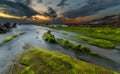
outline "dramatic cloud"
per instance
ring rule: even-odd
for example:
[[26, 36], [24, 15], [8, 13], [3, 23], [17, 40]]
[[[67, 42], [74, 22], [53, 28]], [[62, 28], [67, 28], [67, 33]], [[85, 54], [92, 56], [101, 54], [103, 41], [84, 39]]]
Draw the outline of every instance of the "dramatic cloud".
[[57, 16], [56, 12], [53, 8], [49, 7], [48, 8], [48, 13], [44, 13], [45, 16], [48, 16], [52, 18], [53, 19], [57, 18]]
[[70, 5], [65, 2], [68, 0], [61, 0], [61, 2], [56, 6], [64, 8], [63, 7], [68, 5]]
[[3, 12], [9, 14], [14, 15], [23, 16], [32, 17], [30, 16], [35, 15], [39, 13], [33, 10], [33, 9], [22, 3], [18, 1], [16, 2], [11, 1], [7, 0], [0, 0], [0, 5], [4, 5], [2, 6], [3, 8]]
[[32, 0], [14, 0], [14, 1], [23, 3], [27, 5], [30, 5], [32, 2]]
[[[31, 18], [35, 20], [40, 21], [38, 20], [43, 21], [41, 20], [45, 21], [49, 20], [53, 22], [53, 21], [60, 22], [65, 21], [63, 20], [67, 18], [69, 19], [68, 22], [73, 20], [74, 21], [78, 22], [82, 20], [85, 21], [82, 19], [89, 20], [90, 20], [94, 18], [94, 19], [99, 18], [98, 16], [102, 14], [103, 17], [107, 15], [105, 14], [108, 14], [108, 11], [110, 15], [115, 14], [119, 14], [120, 12], [120, 0], [115, 0], [117, 1], [113, 0], [0, 0], [0, 13], [3, 15], [0, 15], [0, 17], [13, 18], [19, 18], [23, 17], [21, 18], [31, 19]], [[117, 13], [115, 12], [116, 10], [117, 12]], [[89, 16], [89, 19], [88, 18]]]
[[120, 1], [116, 0], [118, 1], [110, 0], [88, 0], [86, 5], [77, 9], [65, 12], [64, 15], [65, 16], [71, 18], [82, 17], [92, 15], [96, 13], [101, 10], [104, 10], [111, 7], [116, 6], [120, 4]]
[[38, 3], [42, 3], [44, 1], [42, 0], [38, 0]]

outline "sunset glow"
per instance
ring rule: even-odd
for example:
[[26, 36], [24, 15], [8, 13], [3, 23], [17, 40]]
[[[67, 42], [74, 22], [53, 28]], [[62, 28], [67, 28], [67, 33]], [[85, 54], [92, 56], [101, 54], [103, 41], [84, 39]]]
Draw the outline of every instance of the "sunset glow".
[[9, 18], [11, 18], [22, 19], [26, 18], [26, 16], [16, 16], [3, 13], [0, 13], [0, 17]]
[[36, 16], [32, 16], [31, 20], [34, 21], [38, 22], [42, 22], [51, 20], [50, 17], [45, 16], [41, 15], [34, 15]]
[[77, 24], [86, 22], [91, 20], [93, 19], [87, 18], [77, 18], [73, 19], [67, 19], [66, 18], [65, 23], [70, 24]]

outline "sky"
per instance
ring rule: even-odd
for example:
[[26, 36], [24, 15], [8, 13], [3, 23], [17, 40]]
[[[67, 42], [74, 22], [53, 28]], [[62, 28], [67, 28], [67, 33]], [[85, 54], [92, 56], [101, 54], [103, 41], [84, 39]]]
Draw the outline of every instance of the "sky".
[[66, 23], [78, 23], [85, 22], [100, 18], [107, 16], [120, 14], [120, 0], [0, 0], [0, 17], [4, 18], [19, 19], [26, 19], [31, 21], [40, 22], [45, 22], [49, 21], [61, 23], [61, 22]]

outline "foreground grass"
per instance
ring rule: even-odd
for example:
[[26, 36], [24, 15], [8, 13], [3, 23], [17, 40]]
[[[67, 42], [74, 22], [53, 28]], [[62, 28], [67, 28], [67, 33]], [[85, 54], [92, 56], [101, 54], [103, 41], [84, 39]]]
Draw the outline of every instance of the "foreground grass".
[[115, 48], [115, 45], [111, 42], [107, 40], [99, 39], [93, 38], [82, 36], [70, 36], [73, 38], [80, 41], [82, 40], [85, 41], [90, 44], [98, 46], [104, 48], [111, 48], [109, 49]]
[[76, 26], [78, 27], [57, 27], [53, 29], [55, 29], [69, 31], [78, 33], [87, 35], [88, 36], [89, 36], [102, 39], [114, 41], [120, 41], [120, 28], [108, 27], [82, 27]]
[[15, 34], [5, 37], [0, 43], [0, 44], [10, 41], [19, 36], [24, 34], [26, 33], [18, 33], [20, 34]]
[[12, 74], [119, 74], [116, 72], [114, 72], [110, 70], [88, 63], [84, 62], [75, 58], [69, 56], [62, 53], [50, 51], [40, 48], [33, 47], [29, 46], [27, 46], [23, 48], [28, 49], [30, 50], [28, 51], [23, 54], [15, 68], [12, 70], [14, 70]]

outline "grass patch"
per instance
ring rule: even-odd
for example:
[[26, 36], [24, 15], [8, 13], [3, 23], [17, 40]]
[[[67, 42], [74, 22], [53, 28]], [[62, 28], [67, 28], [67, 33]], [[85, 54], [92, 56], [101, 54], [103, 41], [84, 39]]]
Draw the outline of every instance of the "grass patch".
[[0, 44], [10, 41], [19, 36], [24, 34], [26, 33], [18, 33], [20, 34], [15, 34], [5, 37], [0, 43]]
[[77, 40], [81, 40], [85, 41], [90, 44], [98, 46], [104, 48], [112, 48], [110, 49], [115, 48], [115, 45], [111, 42], [107, 40], [99, 39], [87, 37], [81, 36], [70, 36], [73, 38]]
[[30, 70], [30, 67], [25, 67], [21, 72], [20, 74], [35, 74], [34, 71]]
[[51, 32], [50, 30], [46, 32], [46, 34], [45, 32], [43, 36], [44, 40], [50, 43], [56, 43], [56, 41], [55, 37]]
[[[29, 49], [29, 51], [25, 52], [21, 58], [21, 59], [27, 56], [31, 56], [29, 58], [30, 63], [31, 62], [30, 64], [26, 66], [27, 65], [23, 66], [20, 66], [20, 63], [18, 63], [16, 68], [14, 69], [12, 70], [14, 70], [12, 74], [117, 74], [119, 73], [115, 72], [112, 71], [99, 66], [94, 65], [89, 63], [84, 62], [75, 58], [73, 58], [69, 56], [59, 52], [55, 52], [46, 50], [41, 48], [32, 47], [30, 46], [26, 46], [26, 49]], [[26, 62], [25, 60], [24, 62]]]
[[31, 64], [30, 60], [30, 56], [24, 55], [22, 55], [22, 59], [21, 57], [20, 61], [21, 59], [20, 64], [27, 66], [29, 66]]

